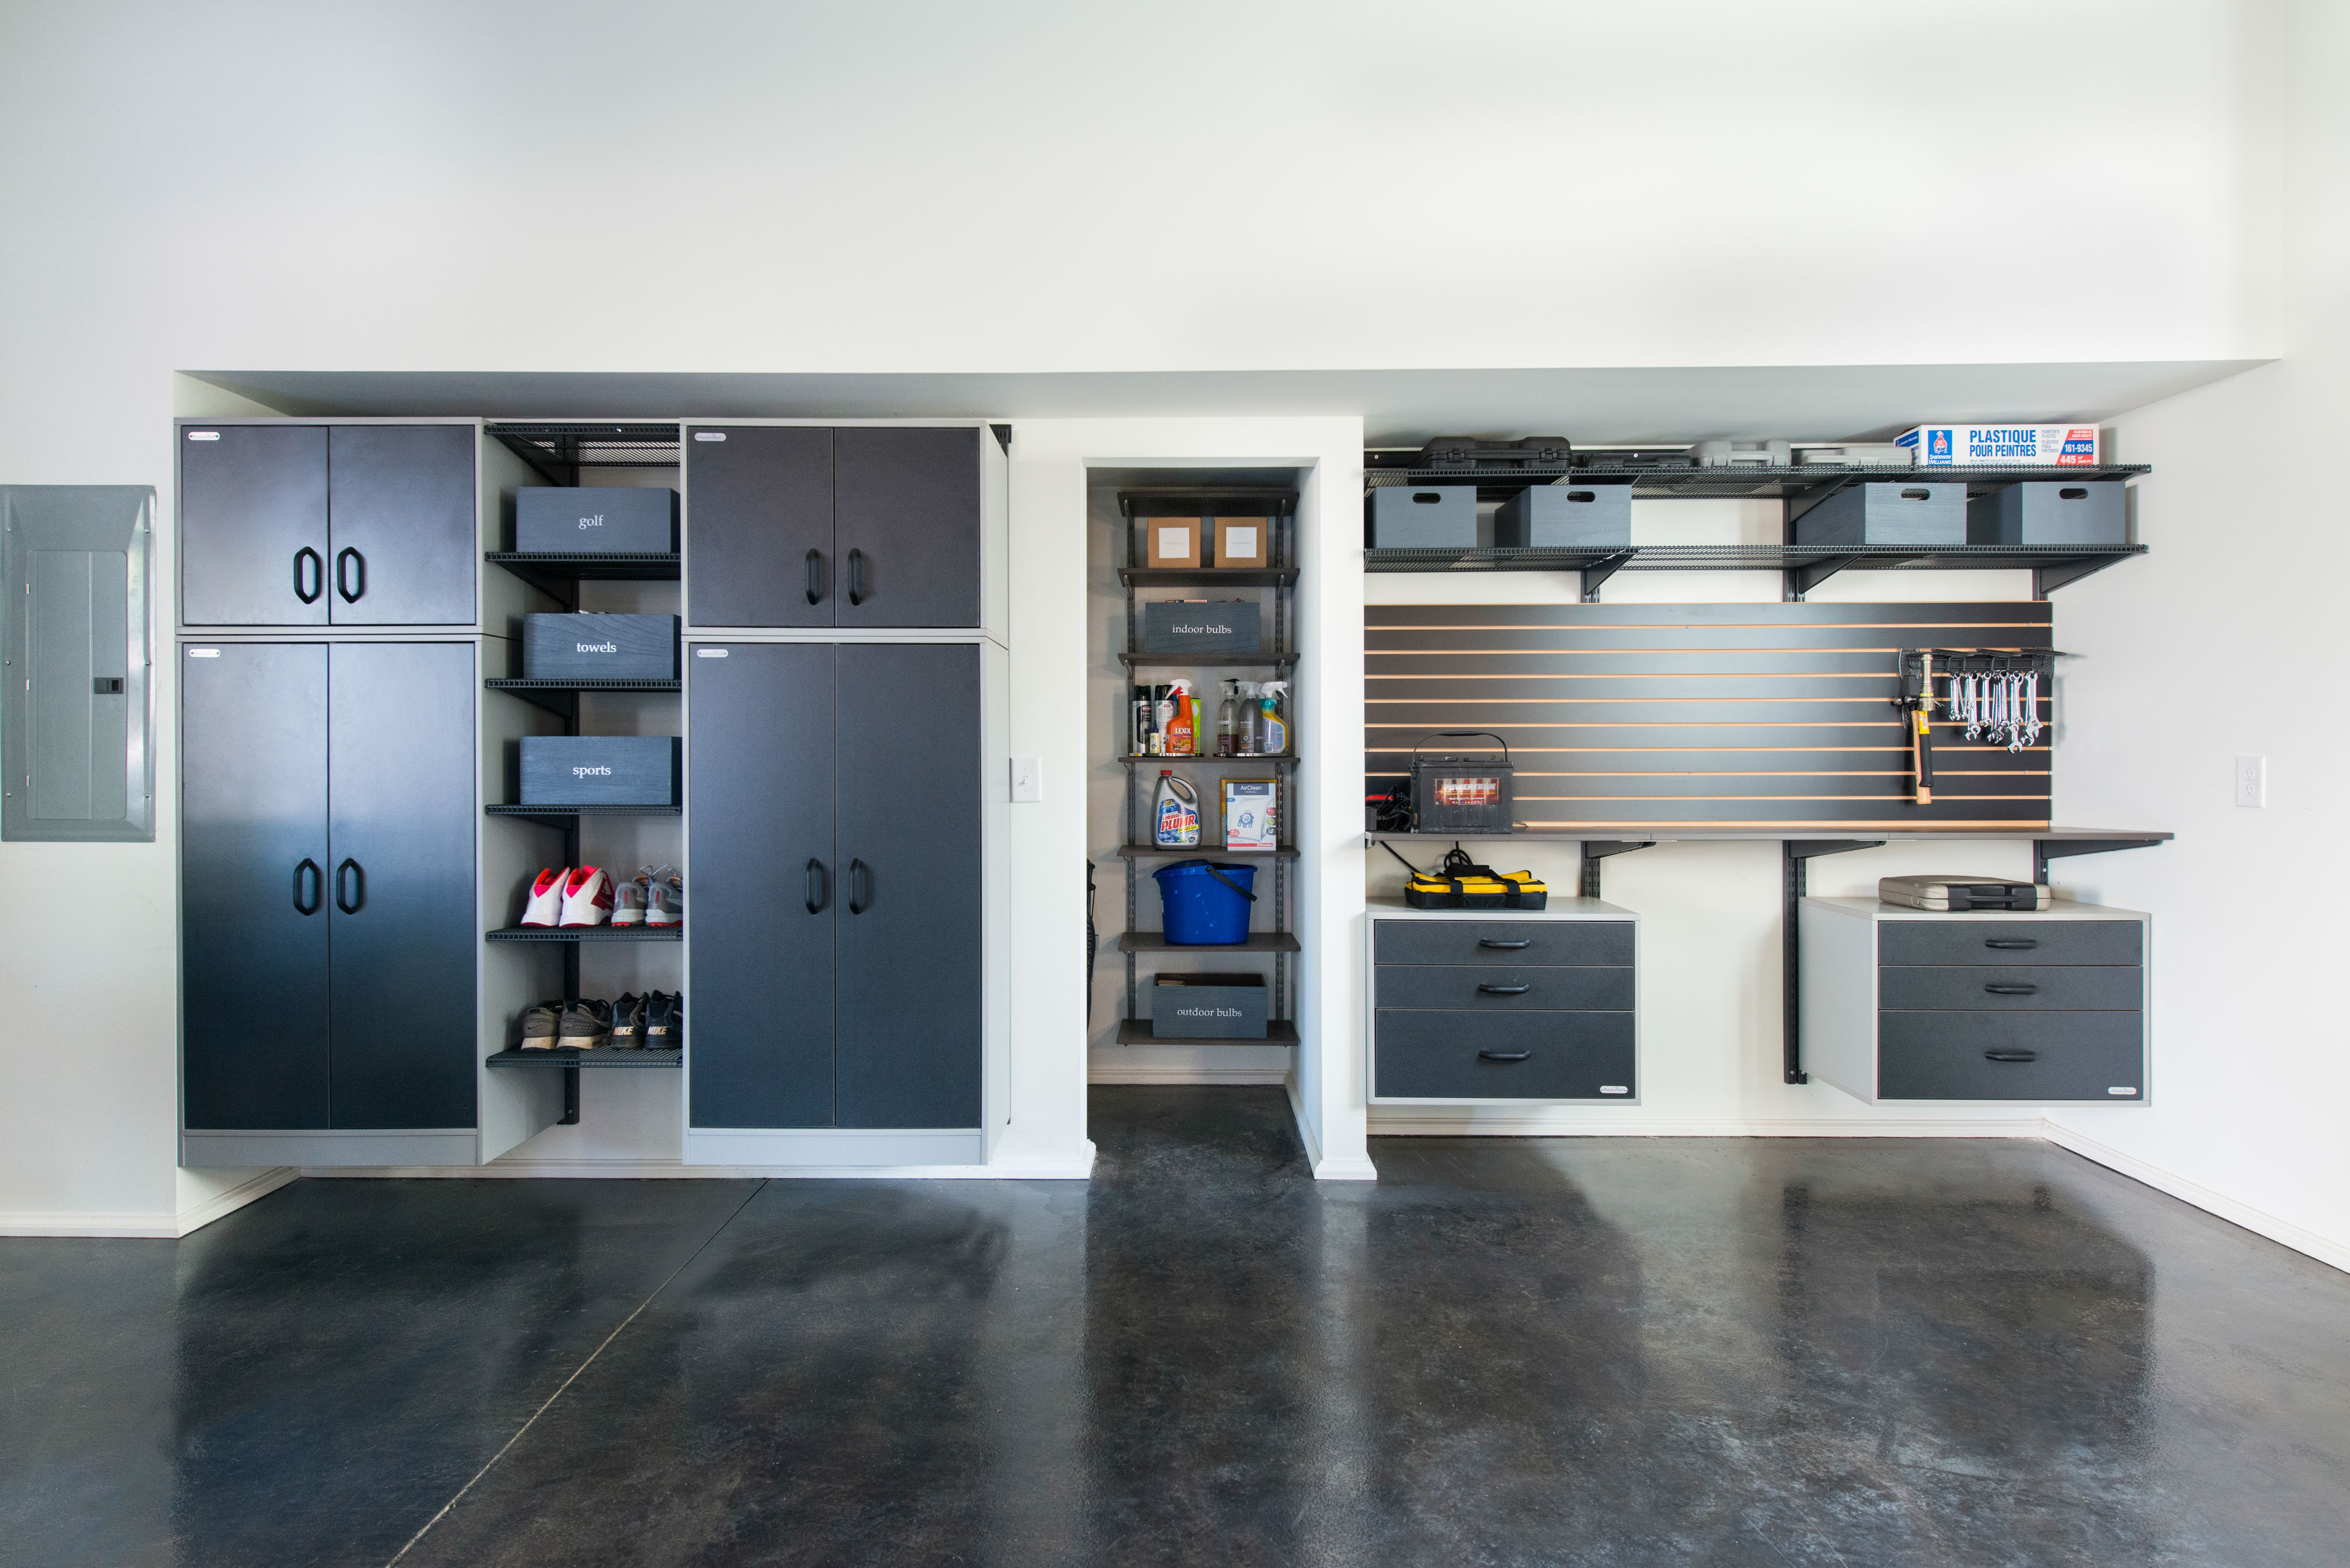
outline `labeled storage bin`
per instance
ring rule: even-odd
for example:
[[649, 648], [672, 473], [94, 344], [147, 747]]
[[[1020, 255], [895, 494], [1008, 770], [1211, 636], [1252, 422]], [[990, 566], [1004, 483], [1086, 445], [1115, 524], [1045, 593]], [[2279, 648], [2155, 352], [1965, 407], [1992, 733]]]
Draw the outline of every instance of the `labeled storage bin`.
[[1965, 483], [1916, 483], [1874, 481], [1838, 490], [1801, 514], [1795, 521], [1795, 543], [1802, 545], [1960, 545], [1969, 542]]
[[1495, 515], [1494, 543], [1497, 546], [1579, 548], [1629, 546], [1630, 484], [1583, 485], [1533, 485], [1503, 504]]
[[2076, 483], [2035, 481], [2017, 483], [1972, 498], [1968, 504], [1968, 543], [1987, 545], [2119, 545], [2127, 544], [2126, 484], [2119, 481]]
[[1477, 546], [1477, 493], [1475, 485], [1409, 485], [1379, 487], [1370, 491], [1370, 541], [1373, 547], [1471, 548]]
[[678, 674], [679, 619], [674, 616], [578, 613], [530, 615], [525, 618], [524, 678], [544, 680], [675, 680]]
[[519, 801], [523, 805], [681, 805], [682, 741], [675, 736], [526, 736], [520, 738]]
[[665, 488], [597, 488], [531, 486], [515, 491], [515, 548], [518, 552], [582, 554], [668, 554], [678, 550], [678, 492]]
[[1145, 651], [1170, 653], [1257, 653], [1261, 648], [1261, 606], [1254, 600], [1149, 601], [1142, 604], [1142, 648]]
[[1169, 943], [1186, 946], [1231, 945], [1245, 941], [1249, 934], [1254, 867], [1199, 859], [1178, 862], [1153, 873], [1162, 899], [1162, 929]]
[[1267, 1036], [1268, 994], [1263, 977], [1253, 973], [1159, 975], [1150, 988], [1150, 1012], [1154, 1035], [1161, 1037], [1263, 1039]]

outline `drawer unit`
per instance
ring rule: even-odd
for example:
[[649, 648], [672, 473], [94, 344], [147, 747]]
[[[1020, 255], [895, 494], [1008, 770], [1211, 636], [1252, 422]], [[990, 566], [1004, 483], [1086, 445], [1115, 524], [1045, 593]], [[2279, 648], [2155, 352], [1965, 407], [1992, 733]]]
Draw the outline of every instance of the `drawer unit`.
[[1537, 912], [1415, 910], [1396, 900], [1373, 901], [1368, 923], [1371, 1099], [1376, 1103], [1496, 1104], [1565, 1101], [1628, 1104], [1638, 1101], [1637, 916], [1598, 900], [1565, 898]]
[[1807, 1072], [1866, 1101], [2147, 1102], [2149, 1090], [2147, 1017], [2151, 918], [2140, 912], [2064, 903], [2038, 914], [1990, 916], [1916, 911], [1862, 898], [1806, 898], [1799, 915], [1804, 1065]]

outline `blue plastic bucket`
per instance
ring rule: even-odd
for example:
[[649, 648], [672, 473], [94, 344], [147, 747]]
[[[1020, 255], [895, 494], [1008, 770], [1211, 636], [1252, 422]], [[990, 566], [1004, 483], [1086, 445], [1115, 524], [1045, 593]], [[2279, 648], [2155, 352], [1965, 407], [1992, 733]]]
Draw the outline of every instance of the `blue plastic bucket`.
[[1253, 867], [1201, 860], [1177, 863], [1154, 872], [1161, 895], [1164, 933], [1170, 942], [1185, 945], [1230, 945], [1245, 941], [1249, 933]]

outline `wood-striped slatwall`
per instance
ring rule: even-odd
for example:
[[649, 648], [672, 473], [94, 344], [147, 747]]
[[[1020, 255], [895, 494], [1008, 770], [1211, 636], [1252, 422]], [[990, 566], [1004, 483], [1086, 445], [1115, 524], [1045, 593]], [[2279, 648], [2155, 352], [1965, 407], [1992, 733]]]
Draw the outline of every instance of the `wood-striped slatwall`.
[[[2047, 601], [1948, 604], [1384, 605], [1367, 607], [1367, 793], [1381, 798], [1408, 770], [1412, 742], [1440, 730], [1492, 730], [1507, 739], [1514, 760], [1515, 815], [1525, 829], [2047, 827], [2052, 805], [2048, 738], [2019, 753], [1973, 742], [1935, 712], [1936, 780], [1930, 806], [1911, 802], [1905, 737], [1895, 708], [1900, 649], [2047, 649], [2054, 645]], [[2052, 693], [2043, 682], [2041, 720], [2050, 722]]]

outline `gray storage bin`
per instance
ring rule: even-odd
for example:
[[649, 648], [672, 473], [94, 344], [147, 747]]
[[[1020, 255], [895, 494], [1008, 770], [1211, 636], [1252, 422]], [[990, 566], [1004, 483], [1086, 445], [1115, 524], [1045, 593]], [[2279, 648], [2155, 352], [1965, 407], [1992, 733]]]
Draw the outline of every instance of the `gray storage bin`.
[[534, 614], [525, 618], [524, 677], [527, 679], [576, 680], [676, 680], [679, 620], [675, 616], [581, 613], [577, 614]]
[[1253, 600], [1218, 600], [1211, 601], [1152, 601], [1142, 604], [1143, 651], [1169, 653], [1259, 652], [1262, 639], [1260, 604]]
[[2017, 483], [1972, 498], [1968, 505], [1968, 543], [1987, 545], [2117, 545], [2128, 543], [2125, 482], [2074, 483], [2033, 481]]
[[1268, 1015], [1266, 985], [1262, 975], [1243, 973], [1159, 975], [1149, 988], [1151, 1019], [1154, 1033], [1162, 1038], [1266, 1038]]
[[520, 738], [519, 803], [526, 805], [681, 805], [682, 741], [675, 736], [527, 736]]
[[1808, 545], [1960, 545], [1969, 542], [1965, 484], [1877, 482], [1848, 486], [1828, 496], [1795, 519], [1795, 544]]
[[533, 486], [515, 491], [515, 550], [519, 552], [582, 554], [674, 553], [677, 548], [678, 493], [668, 488], [598, 488]]
[[1372, 547], [1471, 548], [1477, 545], [1477, 508], [1475, 485], [1409, 485], [1378, 487], [1370, 492], [1370, 528]]
[[1494, 543], [1497, 546], [1577, 548], [1629, 546], [1629, 504], [1632, 486], [1626, 484], [1546, 484], [1530, 487], [1503, 504], [1495, 515]]

